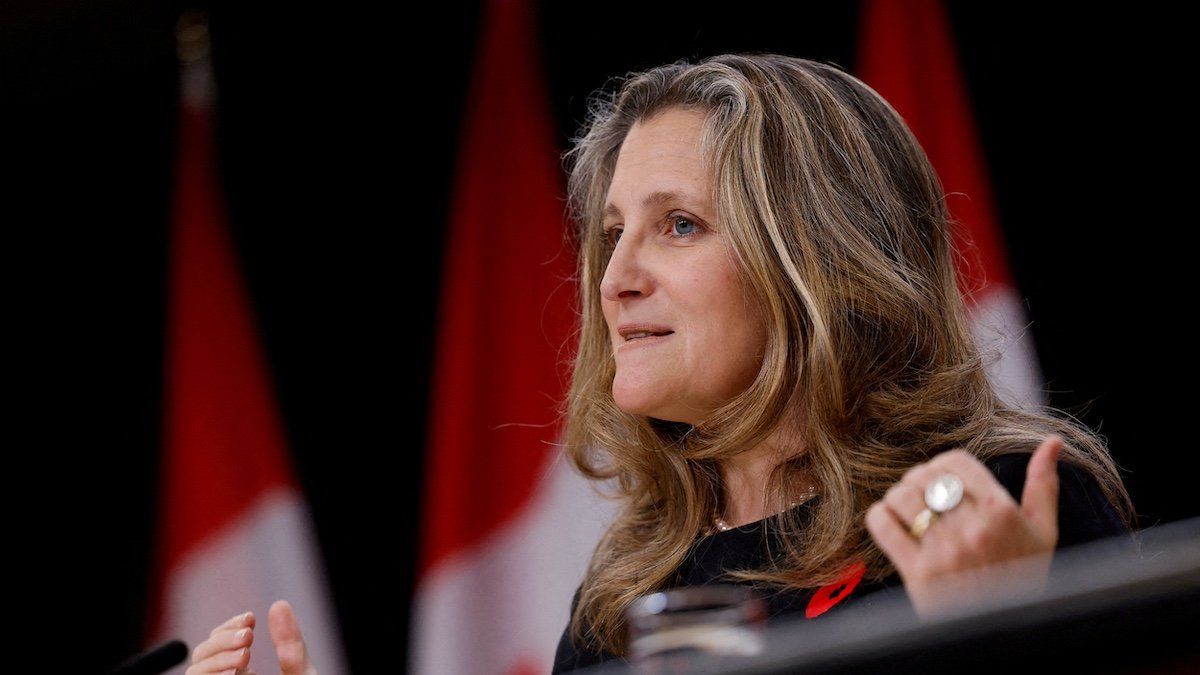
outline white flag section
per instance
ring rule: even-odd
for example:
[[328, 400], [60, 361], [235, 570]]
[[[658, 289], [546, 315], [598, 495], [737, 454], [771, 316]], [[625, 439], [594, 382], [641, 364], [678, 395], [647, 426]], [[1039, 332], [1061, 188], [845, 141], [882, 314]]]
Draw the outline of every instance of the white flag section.
[[557, 644], [568, 621], [571, 598], [582, 578], [595, 545], [615, 514], [616, 504], [598, 495], [589, 481], [576, 472], [565, 457], [555, 462], [530, 501], [517, 518], [496, 530], [475, 549], [451, 558], [431, 570], [418, 589], [413, 602], [413, 672], [418, 675], [549, 673]]
[[[262, 494], [234, 522], [196, 548], [172, 570], [164, 586], [163, 628], [156, 642], [172, 638], [183, 639], [191, 649], [209, 637], [211, 630], [236, 614], [250, 610], [256, 615], [255, 640], [251, 652], [250, 669], [262, 675], [280, 671], [267, 628], [267, 609], [275, 600], [286, 599], [293, 607], [313, 664], [321, 675], [340, 675], [348, 672], [331, 601], [327, 591], [318, 548], [305, 504], [291, 489], [275, 489]], [[184, 673], [187, 663], [168, 672]]]
[[973, 335], [986, 363], [989, 380], [1000, 397], [1010, 406], [1026, 409], [1046, 405], [1046, 393], [1042, 386], [1042, 375], [1024, 308], [1015, 290], [1005, 285], [993, 284], [987, 288], [978, 304], [970, 308]]

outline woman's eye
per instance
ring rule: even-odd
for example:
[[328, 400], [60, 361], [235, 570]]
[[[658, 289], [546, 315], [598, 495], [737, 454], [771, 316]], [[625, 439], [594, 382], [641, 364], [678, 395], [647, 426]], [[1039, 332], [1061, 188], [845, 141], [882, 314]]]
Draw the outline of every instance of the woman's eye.
[[[694, 235], [698, 226], [695, 222], [685, 216], [675, 215], [669, 218], [670, 224], [671, 236], [682, 239]], [[601, 231], [601, 238], [606, 246], [611, 249], [615, 248], [619, 242], [623, 231], [622, 227], [613, 227]]]
[[[672, 231], [680, 236], [687, 236], [693, 234], [696, 227], [696, 224], [687, 218], [682, 216], [672, 216]], [[684, 227], [687, 231], [680, 232], [677, 228], [681, 222], [685, 224]]]
[[611, 228], [600, 230], [600, 238], [602, 243], [609, 249], [614, 249], [620, 238], [621, 228], [617, 227], [613, 227]]

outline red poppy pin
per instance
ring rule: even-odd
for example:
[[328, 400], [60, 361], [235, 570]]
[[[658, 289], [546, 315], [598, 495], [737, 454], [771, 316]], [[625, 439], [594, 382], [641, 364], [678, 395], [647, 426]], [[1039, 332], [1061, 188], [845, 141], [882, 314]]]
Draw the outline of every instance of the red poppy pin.
[[811, 619], [819, 616], [848, 596], [858, 585], [865, 571], [865, 564], [861, 561], [854, 561], [837, 580], [830, 584], [822, 587], [813, 595], [807, 606], [805, 614], [807, 618]]

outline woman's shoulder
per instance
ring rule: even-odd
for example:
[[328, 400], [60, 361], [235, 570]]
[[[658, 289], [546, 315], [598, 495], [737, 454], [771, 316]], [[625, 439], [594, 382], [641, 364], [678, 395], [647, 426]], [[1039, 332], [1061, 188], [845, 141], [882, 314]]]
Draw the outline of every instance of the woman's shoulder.
[[[1129, 534], [1130, 530], [1105, 494], [1098, 481], [1091, 473], [1071, 463], [1060, 460], [1057, 464], [1059, 483], [1059, 548], [1117, 535]], [[1021, 502], [1027, 468], [1033, 453], [1015, 452], [989, 457], [984, 463], [1017, 503]]]
[[552, 669], [552, 674], [567, 672], [601, 663], [618, 657], [614, 654], [602, 651], [593, 650], [579, 644], [573, 639], [570, 629], [571, 619], [578, 605], [582, 589], [582, 582], [575, 591], [571, 603], [567, 622], [557, 647], [554, 662]]

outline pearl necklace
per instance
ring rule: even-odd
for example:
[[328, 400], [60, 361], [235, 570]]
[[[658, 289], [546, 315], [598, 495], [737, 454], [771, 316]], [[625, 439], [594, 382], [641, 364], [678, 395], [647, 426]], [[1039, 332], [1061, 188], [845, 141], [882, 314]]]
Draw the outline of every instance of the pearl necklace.
[[[817, 492], [816, 488], [810, 486], [806, 491], [800, 501], [790, 503], [789, 508], [793, 508], [807, 501], [816, 496]], [[719, 532], [727, 531], [733, 528], [722, 518], [718, 515], [714, 515], [713, 524]]]

